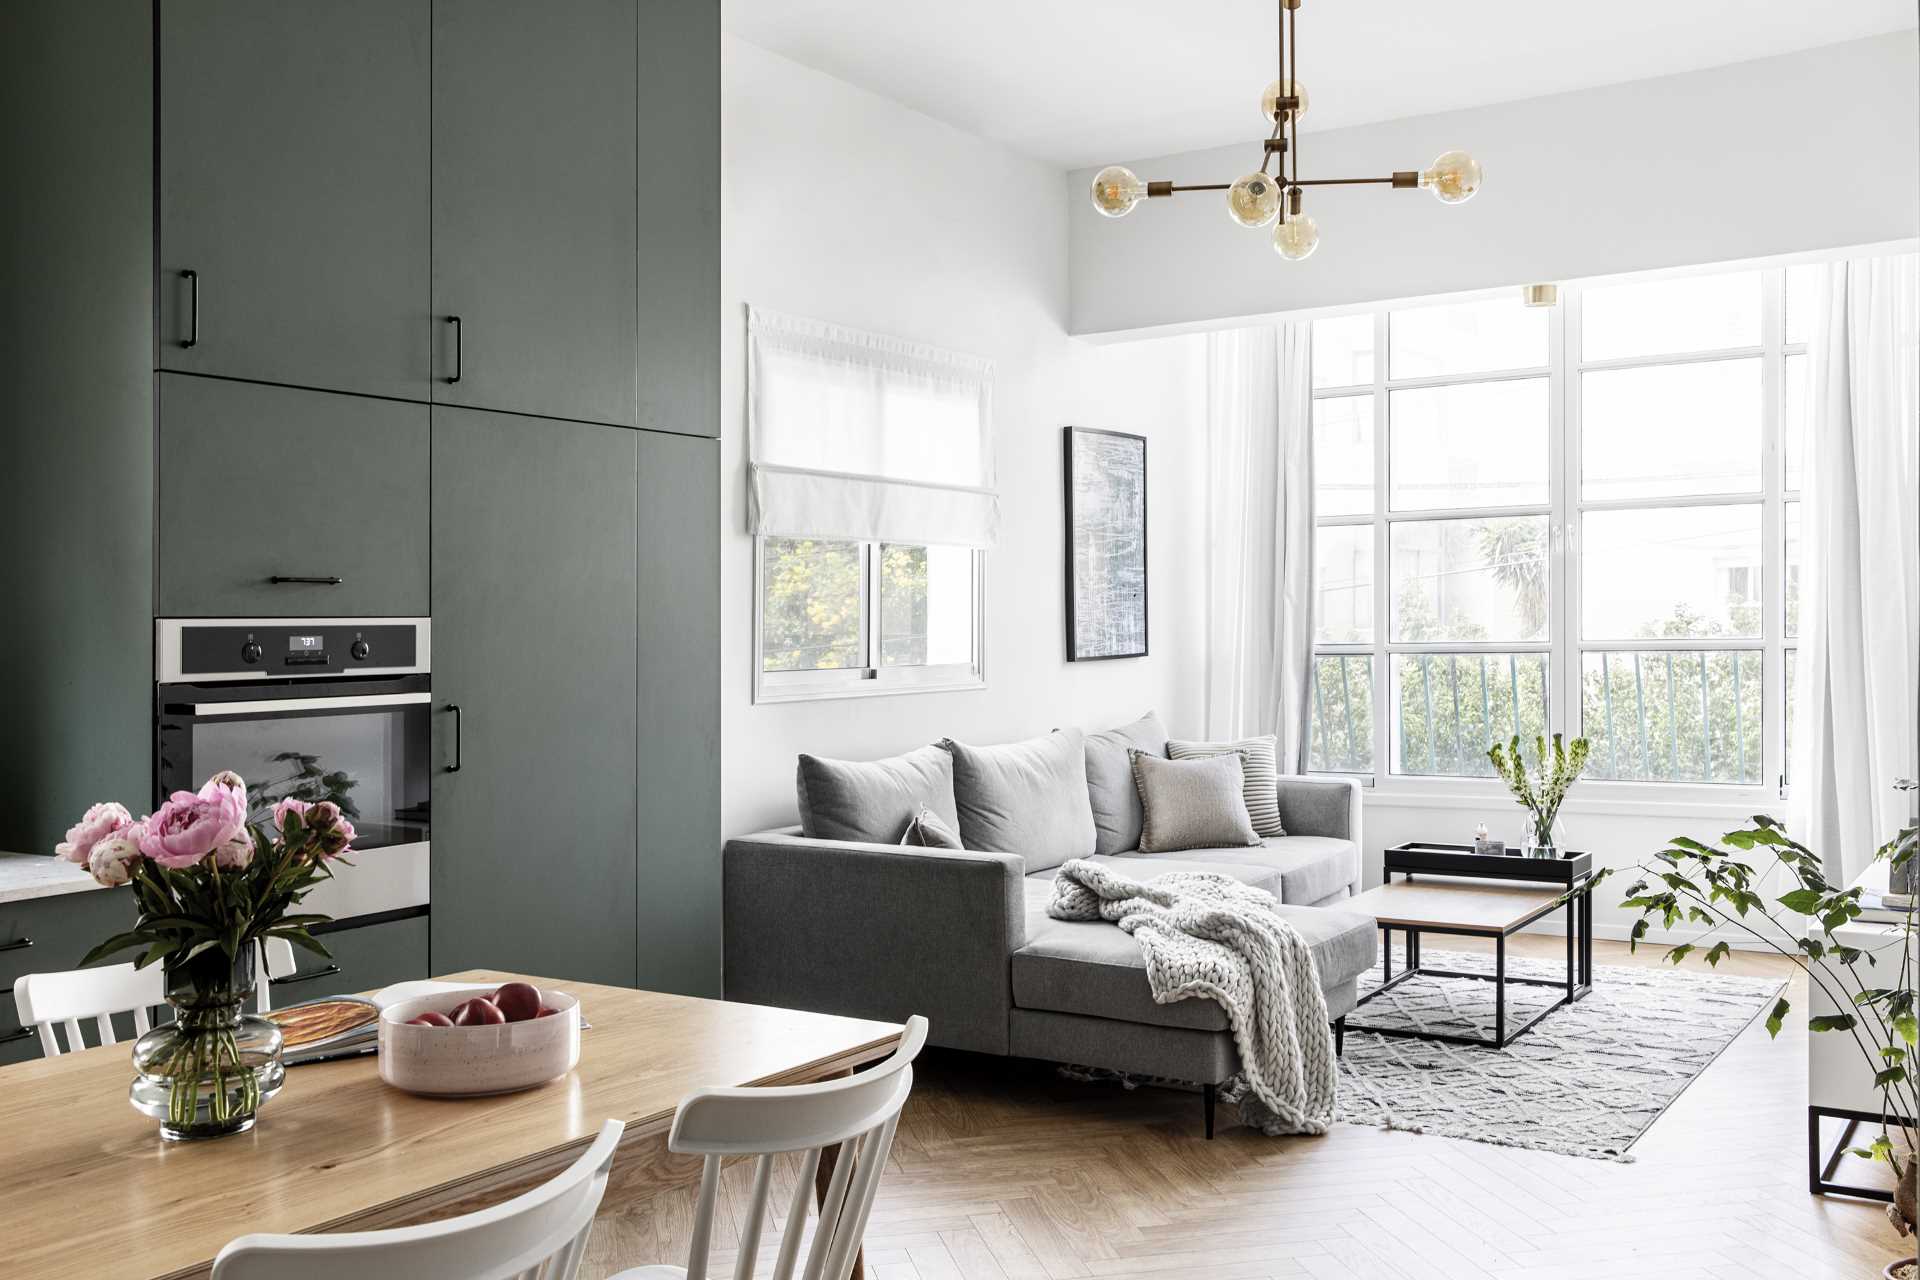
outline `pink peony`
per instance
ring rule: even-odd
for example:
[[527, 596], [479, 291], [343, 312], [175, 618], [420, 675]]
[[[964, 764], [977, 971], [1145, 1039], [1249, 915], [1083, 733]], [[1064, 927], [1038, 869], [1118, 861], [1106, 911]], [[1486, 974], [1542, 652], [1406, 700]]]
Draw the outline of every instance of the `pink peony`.
[[194, 865], [244, 831], [246, 814], [244, 788], [227, 785], [219, 775], [203, 787], [198, 795], [178, 790], [148, 819], [138, 845], [142, 853], [164, 868], [177, 869]]
[[100, 841], [131, 826], [134, 821], [128, 810], [118, 803], [106, 802], [91, 806], [79, 822], [67, 831], [65, 840], [56, 845], [55, 856], [88, 868], [93, 849]]
[[113, 886], [125, 884], [131, 879], [134, 866], [142, 856], [138, 842], [143, 829], [136, 824], [99, 841], [93, 848], [89, 859], [88, 868], [93, 877], [102, 885]]
[[241, 870], [249, 865], [255, 853], [255, 845], [251, 830], [243, 826], [232, 838], [218, 846], [213, 852], [216, 865], [224, 869]]
[[340, 856], [350, 851], [349, 845], [358, 833], [336, 804], [330, 801], [323, 801], [311, 807], [304, 817], [309, 829], [320, 834], [322, 853], [329, 858]]
[[273, 820], [276, 830], [284, 829], [286, 814], [304, 815], [311, 807], [310, 803], [296, 798], [288, 797], [277, 802], [273, 809]]

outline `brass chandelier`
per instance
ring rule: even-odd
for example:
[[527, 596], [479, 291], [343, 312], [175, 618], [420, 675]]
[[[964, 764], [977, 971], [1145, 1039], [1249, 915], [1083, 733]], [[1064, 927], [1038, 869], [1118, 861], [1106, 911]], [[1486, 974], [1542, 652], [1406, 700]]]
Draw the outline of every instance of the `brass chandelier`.
[[1130, 212], [1142, 199], [1189, 191], [1226, 191], [1228, 216], [1238, 225], [1254, 229], [1272, 225], [1272, 247], [1284, 258], [1297, 261], [1311, 256], [1320, 241], [1317, 222], [1303, 212], [1303, 188], [1311, 186], [1369, 185], [1429, 189], [1444, 204], [1464, 203], [1476, 193], [1482, 181], [1481, 165], [1465, 151], [1445, 151], [1423, 171], [1396, 171], [1387, 177], [1302, 179], [1299, 175], [1298, 119], [1308, 109], [1308, 93], [1297, 77], [1297, 42], [1293, 28], [1300, 0], [1278, 0], [1278, 77], [1263, 92], [1260, 110], [1271, 126], [1260, 168], [1232, 183], [1179, 185], [1170, 181], [1144, 182], [1126, 166], [1106, 166], [1091, 181], [1091, 203], [1104, 216], [1118, 218]]

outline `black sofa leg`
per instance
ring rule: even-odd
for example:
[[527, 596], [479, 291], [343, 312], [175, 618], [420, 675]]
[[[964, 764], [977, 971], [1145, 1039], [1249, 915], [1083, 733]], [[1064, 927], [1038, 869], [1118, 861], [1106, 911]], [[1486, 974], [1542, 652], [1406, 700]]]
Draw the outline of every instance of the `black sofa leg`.
[[1343, 1057], [1344, 1049], [1345, 1015], [1333, 1022], [1336, 1045], [1336, 1057]]
[[1207, 1083], [1203, 1087], [1204, 1123], [1205, 1137], [1210, 1140], [1215, 1137], [1215, 1110], [1217, 1099], [1217, 1084]]

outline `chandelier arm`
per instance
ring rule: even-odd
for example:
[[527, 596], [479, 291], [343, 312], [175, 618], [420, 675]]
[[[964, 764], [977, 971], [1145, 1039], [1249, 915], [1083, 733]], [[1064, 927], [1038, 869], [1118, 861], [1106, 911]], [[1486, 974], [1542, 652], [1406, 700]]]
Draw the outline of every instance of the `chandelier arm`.
[[[1285, 74], [1291, 93], [1297, 104], [1299, 92], [1299, 82], [1297, 76], [1297, 31], [1295, 27], [1296, 4], [1284, 6], [1282, 13], [1289, 38], [1287, 52], [1288, 63]], [[1299, 187], [1298, 168], [1299, 151], [1297, 133], [1297, 123], [1300, 112], [1297, 107], [1286, 112], [1284, 118], [1288, 126], [1289, 148], [1294, 187]], [[1288, 162], [1284, 157], [1283, 164]]]

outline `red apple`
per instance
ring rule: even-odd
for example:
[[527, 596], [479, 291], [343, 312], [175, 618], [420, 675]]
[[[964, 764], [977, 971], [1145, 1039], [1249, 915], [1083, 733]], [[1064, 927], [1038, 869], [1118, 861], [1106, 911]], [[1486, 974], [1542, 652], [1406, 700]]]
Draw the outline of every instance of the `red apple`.
[[427, 1011], [409, 1020], [409, 1025], [442, 1026], [449, 1026], [454, 1025], [452, 1019], [445, 1014], [435, 1011]]
[[541, 993], [536, 987], [526, 983], [510, 982], [500, 987], [491, 998], [508, 1022], [524, 1021], [537, 1017], [543, 1005]]
[[558, 1015], [560, 1010], [543, 1006], [535, 1016], [541, 1018]]
[[506, 1023], [506, 1019], [499, 1007], [484, 997], [479, 997], [467, 1001], [454, 1010], [452, 1017], [453, 1024], [459, 1026], [474, 1026]]

